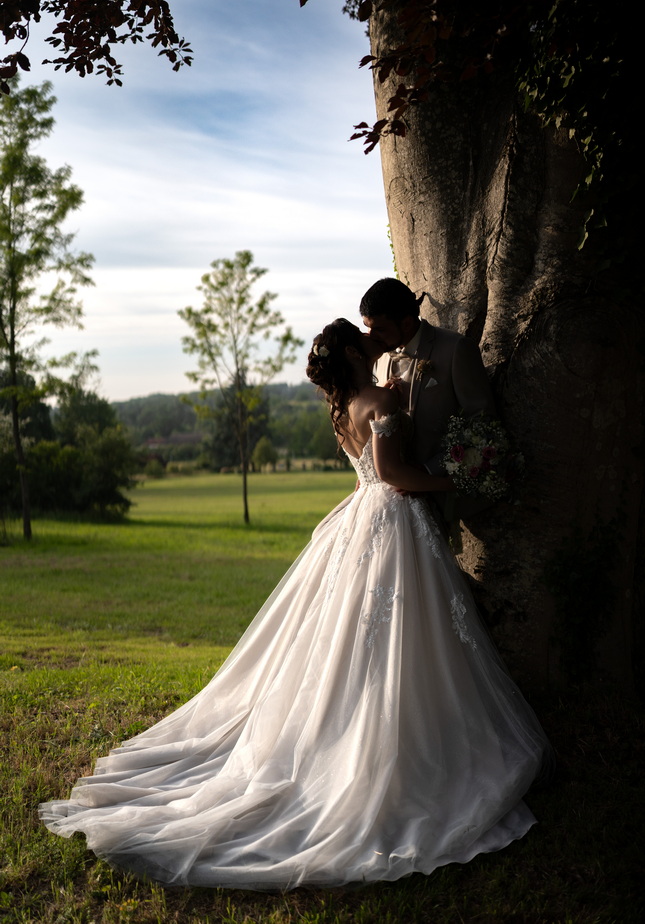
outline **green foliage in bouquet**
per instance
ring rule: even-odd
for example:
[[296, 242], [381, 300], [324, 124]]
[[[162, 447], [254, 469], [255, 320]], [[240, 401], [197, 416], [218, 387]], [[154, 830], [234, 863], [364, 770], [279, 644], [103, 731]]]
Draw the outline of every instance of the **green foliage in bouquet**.
[[450, 417], [447, 432], [442, 442], [445, 452], [443, 463], [447, 474], [452, 478], [457, 494], [496, 501], [510, 498], [524, 470], [524, 459], [520, 453], [513, 451], [505, 430], [500, 422], [480, 415], [468, 418], [460, 415]]

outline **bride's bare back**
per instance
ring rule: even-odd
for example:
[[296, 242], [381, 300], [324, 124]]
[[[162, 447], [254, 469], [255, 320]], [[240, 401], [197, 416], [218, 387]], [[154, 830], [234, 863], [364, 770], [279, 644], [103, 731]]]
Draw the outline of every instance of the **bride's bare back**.
[[[343, 421], [339, 442], [343, 449], [355, 458], [360, 458], [365, 446], [373, 437], [370, 422], [395, 413], [400, 409], [396, 391], [370, 384], [362, 387], [354, 398], [349, 402], [347, 414]], [[373, 444], [374, 465], [379, 476], [383, 481], [400, 490], [417, 492], [440, 491], [449, 491], [454, 489], [449, 478], [430, 475], [424, 468], [406, 463], [402, 457], [401, 429], [396, 427], [386, 439], [376, 439]]]
[[372, 432], [369, 421], [394, 413], [398, 408], [398, 401], [395, 393], [385, 388], [374, 385], [366, 385], [349, 403], [348, 412], [341, 430], [343, 438], [341, 446], [354, 457], [359, 458], [365, 446], [372, 439]]

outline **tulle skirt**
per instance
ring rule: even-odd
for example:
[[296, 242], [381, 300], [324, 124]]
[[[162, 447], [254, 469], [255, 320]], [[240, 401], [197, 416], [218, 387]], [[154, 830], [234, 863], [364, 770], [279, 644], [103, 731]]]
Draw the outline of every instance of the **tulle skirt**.
[[166, 883], [268, 890], [392, 880], [501, 848], [524, 834], [536, 820], [521, 799], [543, 766], [550, 749], [538, 721], [505, 669], [478, 618], [467, 587], [424, 502], [380, 485], [367, 485], [329, 515], [314, 532], [311, 541], [267, 601], [221, 669], [197, 696], [153, 727], [98, 760], [92, 776], [79, 780], [68, 799], [42, 804], [39, 814], [50, 830], [66, 837], [81, 831], [94, 853], [115, 865]]

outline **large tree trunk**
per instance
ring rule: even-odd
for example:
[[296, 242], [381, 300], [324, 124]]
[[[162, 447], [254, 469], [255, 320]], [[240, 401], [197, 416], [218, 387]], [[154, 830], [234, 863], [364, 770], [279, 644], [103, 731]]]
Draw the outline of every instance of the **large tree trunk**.
[[[527, 471], [520, 506], [500, 505], [466, 523], [461, 565], [477, 582], [477, 597], [508, 663], [525, 685], [544, 689], [593, 668], [632, 683], [636, 619], [642, 605], [642, 569], [636, 556], [642, 521], [643, 456], [636, 453], [642, 440], [642, 312], [597, 295], [590, 284], [594, 245], [577, 250], [586, 203], [570, 201], [583, 165], [565, 133], [547, 130], [533, 117], [517, 112], [512, 86], [497, 79], [482, 85], [472, 81], [437, 88], [428, 101], [408, 112], [406, 137], [388, 136], [380, 142], [384, 181], [397, 273], [416, 293], [427, 292], [424, 311], [429, 321], [475, 337], [492, 377], [501, 417], [526, 459]], [[372, 54], [379, 55], [396, 40], [392, 14], [380, 13], [370, 23]], [[378, 118], [387, 116], [387, 102], [400, 78], [375, 83]]]

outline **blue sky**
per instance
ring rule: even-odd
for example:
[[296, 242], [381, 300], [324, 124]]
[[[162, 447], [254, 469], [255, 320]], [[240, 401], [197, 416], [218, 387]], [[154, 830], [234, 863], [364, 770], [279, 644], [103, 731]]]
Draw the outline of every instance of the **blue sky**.
[[[339, 315], [358, 320], [357, 306], [366, 287], [392, 269], [378, 150], [365, 157], [360, 142], [348, 142], [354, 123], [373, 120], [374, 108], [370, 73], [357, 67], [368, 46], [362, 25], [341, 14], [342, 0], [312, 0], [303, 8], [294, 0], [176, 0], [171, 3], [177, 29], [193, 44], [194, 64], [177, 73], [147, 45], [119, 49], [125, 72], [124, 87], [106, 87], [101, 77], [78, 78], [38, 63], [52, 52], [34, 35], [29, 47], [33, 71], [22, 83], [52, 80], [57, 98], [54, 133], [42, 146], [51, 168], [68, 163], [86, 201], [72, 221], [78, 247], [95, 254], [94, 287], [83, 291], [85, 330], [66, 329], [52, 334], [52, 352], [99, 349], [100, 377], [94, 384], [103, 396], [115, 401], [157, 392], [179, 392], [191, 387], [184, 374], [193, 362], [181, 349], [181, 337], [188, 331], [176, 311], [201, 302], [196, 287], [212, 261], [246, 248], [253, 252], [256, 264], [269, 270], [261, 287], [279, 294], [275, 302], [297, 335], [309, 342], [325, 323]], [[280, 379], [301, 382], [306, 361], [305, 348]]]

